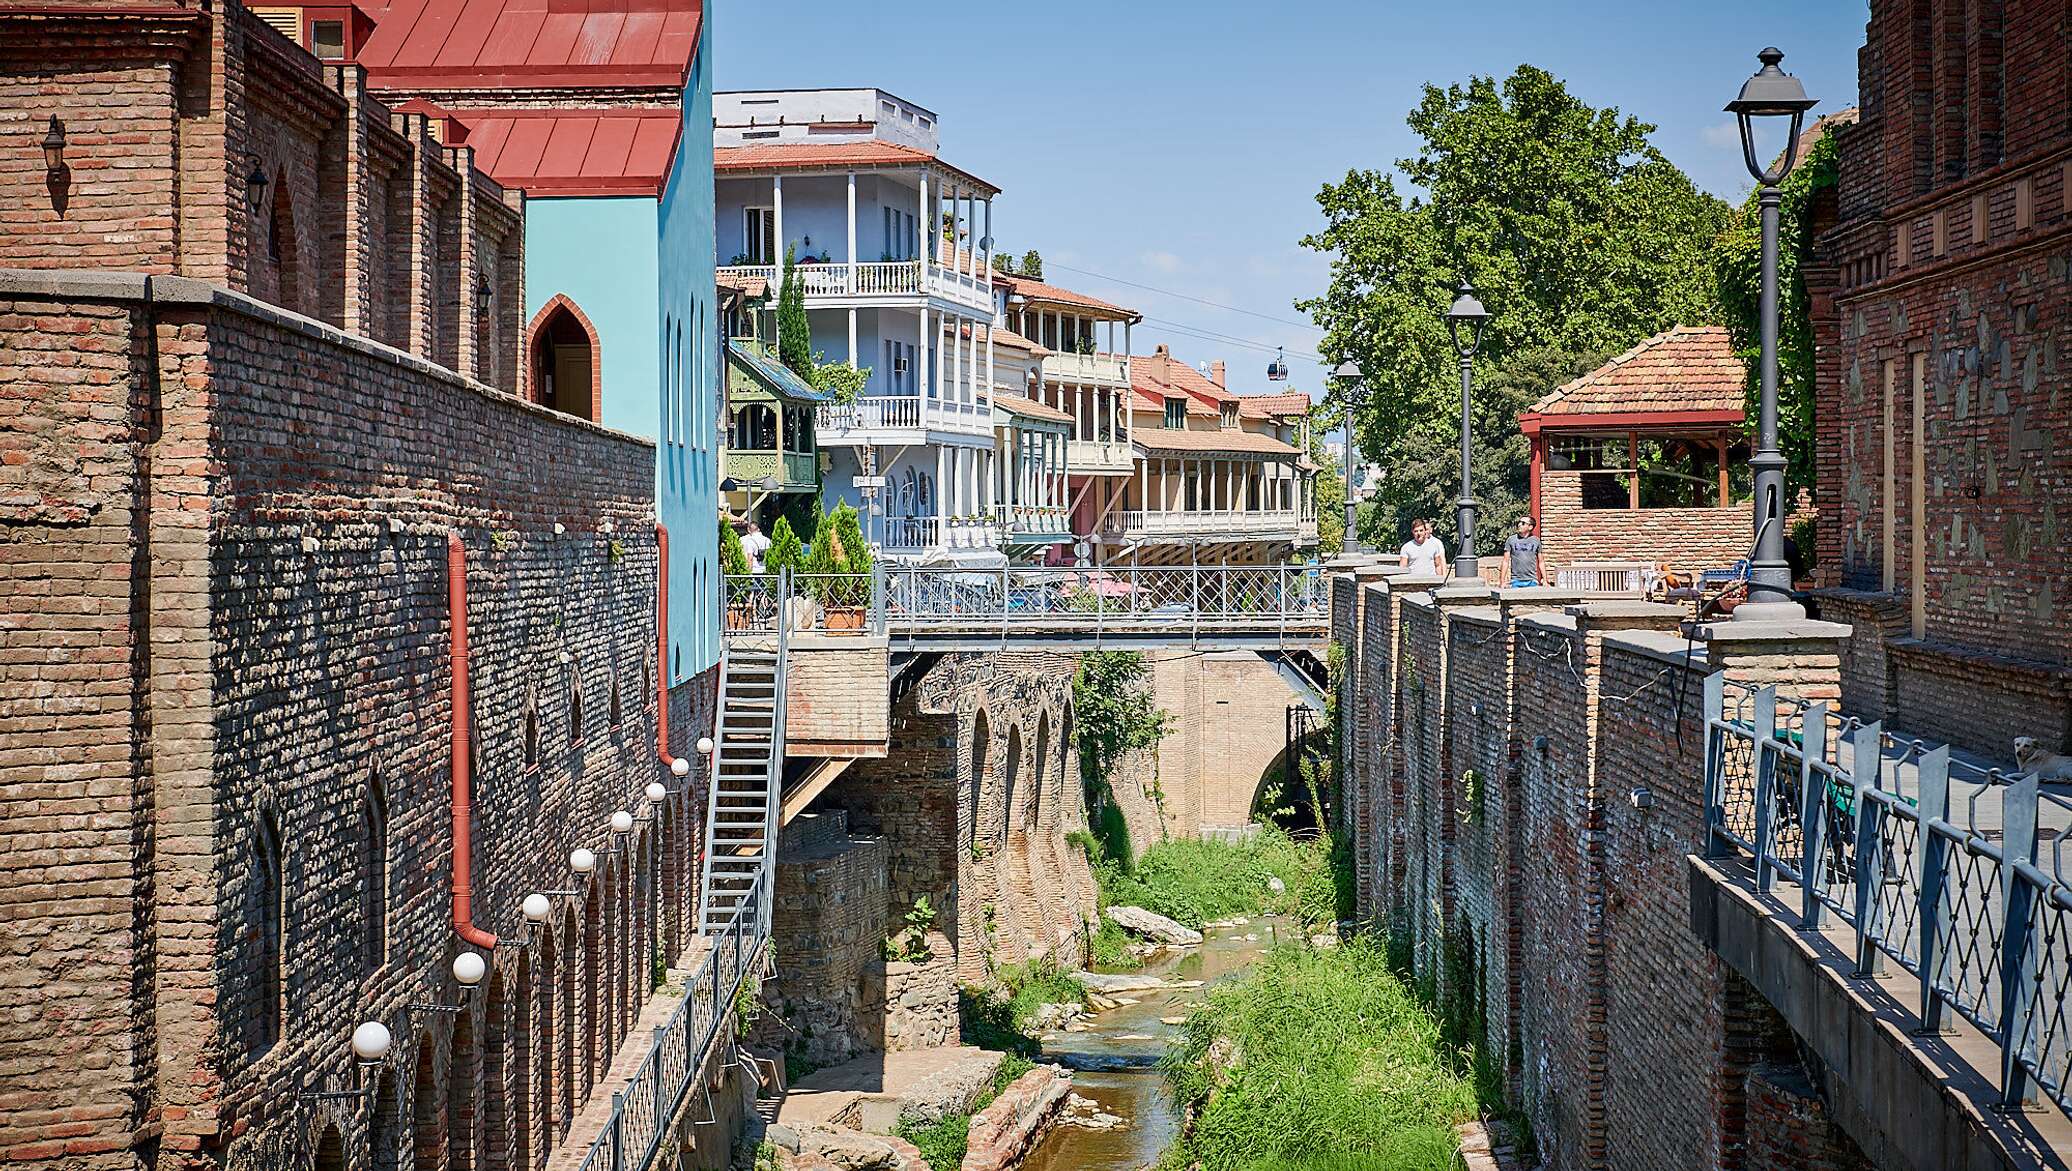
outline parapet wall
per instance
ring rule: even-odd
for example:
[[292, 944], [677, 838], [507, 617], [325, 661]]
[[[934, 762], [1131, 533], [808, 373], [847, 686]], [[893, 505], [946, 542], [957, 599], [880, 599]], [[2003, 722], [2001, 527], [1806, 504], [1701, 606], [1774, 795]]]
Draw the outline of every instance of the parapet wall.
[[1451, 1019], [1460, 1020], [1504, 1071], [1507, 1098], [1529, 1116], [1549, 1167], [1674, 1169], [1735, 1167], [1746, 1138], [1747, 1071], [1776, 1030], [1773, 1012], [1691, 931], [1688, 857], [1704, 850], [1702, 681], [1715, 670], [1814, 700], [1838, 695], [1840, 629], [1820, 624], [1682, 633], [1677, 608], [1547, 590], [1491, 590], [1364, 570], [1334, 582], [1332, 631], [1347, 646], [1343, 696], [1348, 821], [1355, 838], [1359, 917], [1391, 936]]

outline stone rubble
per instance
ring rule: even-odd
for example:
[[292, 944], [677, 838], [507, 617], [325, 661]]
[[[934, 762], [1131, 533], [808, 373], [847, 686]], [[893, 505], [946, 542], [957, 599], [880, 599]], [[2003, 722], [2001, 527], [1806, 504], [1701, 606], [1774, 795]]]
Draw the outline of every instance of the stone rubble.
[[1127, 931], [1160, 943], [1176, 945], [1197, 945], [1203, 942], [1202, 933], [1167, 917], [1139, 907], [1123, 906], [1109, 906], [1104, 912], [1107, 917]]

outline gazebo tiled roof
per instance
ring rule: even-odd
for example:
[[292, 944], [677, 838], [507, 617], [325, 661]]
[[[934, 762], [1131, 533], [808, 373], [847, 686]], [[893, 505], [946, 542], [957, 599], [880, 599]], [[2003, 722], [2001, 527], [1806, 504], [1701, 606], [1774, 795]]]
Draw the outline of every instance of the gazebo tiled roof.
[[1642, 342], [1593, 371], [1563, 385], [1537, 402], [1520, 419], [1529, 433], [1545, 426], [1586, 425], [1616, 420], [1623, 425], [1647, 422], [1646, 416], [1659, 416], [1662, 423], [1741, 421], [1747, 371], [1733, 349], [1727, 329], [1714, 326], [1678, 326]]

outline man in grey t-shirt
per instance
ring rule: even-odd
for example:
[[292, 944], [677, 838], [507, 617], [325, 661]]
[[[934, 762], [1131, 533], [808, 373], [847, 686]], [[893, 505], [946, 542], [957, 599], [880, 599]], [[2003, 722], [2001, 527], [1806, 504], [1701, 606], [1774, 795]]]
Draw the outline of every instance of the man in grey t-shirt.
[[1515, 534], [1506, 541], [1505, 549], [1510, 587], [1538, 586], [1544, 584], [1545, 576], [1541, 560], [1541, 540], [1536, 534], [1536, 525], [1532, 516], [1528, 514], [1518, 518]]

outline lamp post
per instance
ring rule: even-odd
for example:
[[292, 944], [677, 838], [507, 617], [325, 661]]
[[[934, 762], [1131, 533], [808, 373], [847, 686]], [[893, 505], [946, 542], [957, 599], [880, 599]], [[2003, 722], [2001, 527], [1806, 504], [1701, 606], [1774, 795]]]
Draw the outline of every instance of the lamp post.
[[1485, 326], [1491, 315], [1478, 300], [1470, 282], [1463, 280], [1446, 315], [1447, 324], [1459, 362], [1461, 390], [1460, 445], [1460, 494], [1457, 504], [1459, 547], [1454, 563], [1456, 581], [1479, 579], [1479, 565], [1474, 542], [1474, 529], [1477, 507], [1472, 495], [1472, 445], [1471, 412], [1472, 362]]
[[[1747, 169], [1759, 184], [1758, 198], [1761, 218], [1760, 364], [1757, 450], [1749, 461], [1754, 473], [1755, 509], [1755, 548], [1750, 570], [1748, 599], [1734, 610], [1734, 620], [1786, 620], [1805, 616], [1803, 608], [1790, 599], [1791, 575], [1785, 559], [1782, 507], [1786, 461], [1778, 447], [1777, 386], [1779, 184], [1793, 166], [1804, 113], [1818, 103], [1807, 97], [1799, 80], [1778, 68], [1784, 53], [1771, 46], [1757, 54], [1762, 67], [1744, 83], [1738, 96], [1724, 108], [1737, 116]], [[1757, 156], [1753, 133], [1754, 118], [1790, 117], [1785, 149], [1771, 168], [1765, 169]]]
[[1353, 424], [1353, 412], [1367, 397], [1365, 391], [1355, 389], [1363, 376], [1363, 370], [1354, 360], [1346, 359], [1332, 371], [1332, 376], [1338, 383], [1340, 399], [1346, 409], [1343, 425], [1345, 431], [1347, 456], [1342, 470], [1345, 487], [1345, 516], [1341, 555], [1352, 556], [1369, 552], [1361, 543], [1357, 531], [1357, 508], [1359, 500], [1353, 484], [1352, 457], [1357, 442]]

